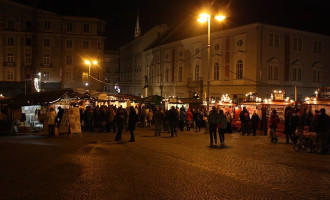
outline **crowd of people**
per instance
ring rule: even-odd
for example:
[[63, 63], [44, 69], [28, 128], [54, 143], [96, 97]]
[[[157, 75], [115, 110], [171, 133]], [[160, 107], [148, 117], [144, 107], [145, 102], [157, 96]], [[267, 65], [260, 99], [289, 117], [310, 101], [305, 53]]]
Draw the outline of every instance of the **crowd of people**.
[[[133, 107], [123, 108], [110, 105], [111, 106], [97, 106], [93, 108], [88, 105], [85, 110], [80, 109], [80, 118], [83, 131], [94, 132], [116, 132], [115, 141], [122, 141], [122, 131], [129, 131], [131, 136], [129, 142], [135, 142], [134, 131], [136, 125], [143, 128], [149, 128], [154, 124], [154, 136], [160, 136], [163, 131], [170, 133], [171, 137], [178, 136], [177, 125], [180, 131], [190, 131], [193, 127], [197, 133], [201, 131], [201, 127], [205, 125], [205, 119], [207, 118], [210, 137], [210, 146], [213, 146], [213, 143], [217, 144], [217, 132], [219, 135], [220, 145], [223, 145], [225, 141], [225, 132], [232, 133], [231, 125], [232, 117], [230, 113], [215, 107], [213, 107], [208, 116], [204, 108], [194, 109], [187, 108], [187, 110], [183, 107], [180, 108], [172, 106], [169, 110], [159, 107]], [[318, 132], [322, 153], [328, 152], [327, 148], [328, 144], [329, 125], [330, 123], [329, 116], [325, 113], [325, 109], [317, 110], [313, 113], [306, 108], [302, 112], [288, 106], [285, 110], [285, 125], [284, 132], [286, 135], [286, 143], [297, 143], [297, 137], [296, 132], [307, 128], [311, 132]], [[259, 125], [259, 121], [262, 120], [255, 111], [251, 117], [245, 106], [240, 113], [239, 118], [241, 122], [241, 129], [239, 130], [242, 135], [249, 135], [252, 128], [252, 133], [255, 137]], [[58, 113], [55, 118], [55, 112], [52, 108], [49, 113], [49, 132], [53, 135], [55, 123], [59, 124], [63, 115], [63, 110], [59, 107]], [[269, 121], [269, 127], [271, 135], [275, 135], [280, 119], [275, 110], [272, 110]], [[277, 140], [276, 136], [273, 140]]]

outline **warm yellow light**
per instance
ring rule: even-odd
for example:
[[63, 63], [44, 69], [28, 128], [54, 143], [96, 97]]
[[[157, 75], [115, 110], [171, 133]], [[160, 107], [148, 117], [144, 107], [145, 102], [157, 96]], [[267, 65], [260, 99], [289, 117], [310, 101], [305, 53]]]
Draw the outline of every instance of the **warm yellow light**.
[[94, 60], [93, 59], [93, 64], [96, 65], [98, 64], [98, 61]]
[[223, 21], [226, 17], [222, 15], [217, 15], [219, 16], [215, 16], [215, 19], [218, 21]]
[[210, 15], [206, 13], [201, 13], [203, 14], [200, 14], [198, 19], [196, 20], [199, 21], [200, 23], [204, 23], [209, 20], [210, 16]]
[[90, 65], [92, 63], [88, 60], [85, 60], [85, 64]]

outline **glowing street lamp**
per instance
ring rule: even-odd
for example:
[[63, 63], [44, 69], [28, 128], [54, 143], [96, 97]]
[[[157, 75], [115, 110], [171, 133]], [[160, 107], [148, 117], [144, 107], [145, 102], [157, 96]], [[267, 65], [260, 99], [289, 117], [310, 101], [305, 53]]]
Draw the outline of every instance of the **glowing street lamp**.
[[96, 60], [85, 60], [84, 62], [87, 66], [88, 64], [89, 69], [88, 76], [88, 83], [85, 85], [89, 87], [89, 92], [90, 90], [90, 84], [91, 86], [90, 81], [90, 75], [91, 65], [94, 64], [92, 65], [97, 65], [98, 63], [98, 61]]
[[[200, 14], [198, 19], [197, 20], [198, 22], [203, 23], [207, 22], [208, 24], [208, 36], [207, 45], [208, 49], [207, 54], [208, 52], [207, 66], [207, 70], [208, 74], [207, 79], [208, 77], [207, 84], [207, 95], [206, 99], [207, 103], [207, 112], [209, 109], [209, 105], [210, 81], [210, 70], [211, 68], [210, 63], [211, 65], [210, 58], [210, 23], [211, 15], [207, 13], [204, 13]], [[215, 19], [216, 20], [220, 22], [224, 20], [226, 17], [222, 15], [218, 15], [214, 17]]]

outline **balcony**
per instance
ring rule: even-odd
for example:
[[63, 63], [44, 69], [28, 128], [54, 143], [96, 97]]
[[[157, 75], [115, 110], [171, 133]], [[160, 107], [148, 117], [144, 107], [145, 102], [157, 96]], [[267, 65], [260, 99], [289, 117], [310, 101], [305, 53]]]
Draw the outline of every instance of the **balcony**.
[[4, 61], [3, 66], [6, 66], [11, 67], [16, 66], [16, 63], [14, 62], [5, 62]]
[[40, 67], [48, 68], [52, 68], [53, 66], [53, 64], [51, 63], [48, 64], [42, 63], [41, 62]]
[[198, 80], [192, 80], [192, 78], [188, 78], [187, 85], [189, 87], [198, 87], [203, 86], [203, 78], [201, 77], [200, 76]]

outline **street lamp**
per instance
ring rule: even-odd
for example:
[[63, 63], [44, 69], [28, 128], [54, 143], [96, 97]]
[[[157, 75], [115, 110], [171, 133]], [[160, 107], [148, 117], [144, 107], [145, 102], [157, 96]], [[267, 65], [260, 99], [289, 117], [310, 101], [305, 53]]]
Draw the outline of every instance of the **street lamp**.
[[[207, 22], [208, 24], [208, 31], [207, 48], [207, 52], [208, 56], [207, 61], [207, 73], [208, 71], [207, 79], [207, 95], [206, 99], [207, 103], [207, 112], [209, 109], [209, 102], [210, 78], [210, 70], [211, 68], [210, 63], [211, 65], [210, 56], [210, 26], [211, 16], [207, 13], [203, 13], [201, 14], [200, 14], [198, 19], [197, 20], [198, 22], [203, 23]], [[226, 17], [222, 15], [218, 15], [214, 17], [215, 19], [215, 20], [219, 21], [219, 22], [224, 20]]]
[[96, 60], [85, 60], [85, 64], [87, 64], [89, 68], [88, 75], [88, 82], [89, 92], [90, 90], [90, 84], [91, 86], [90, 81], [90, 75], [91, 65], [94, 64], [92, 65], [97, 65], [98, 63], [98, 61]]

